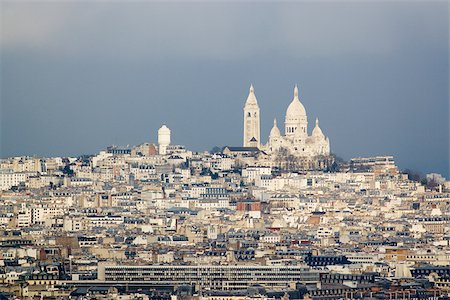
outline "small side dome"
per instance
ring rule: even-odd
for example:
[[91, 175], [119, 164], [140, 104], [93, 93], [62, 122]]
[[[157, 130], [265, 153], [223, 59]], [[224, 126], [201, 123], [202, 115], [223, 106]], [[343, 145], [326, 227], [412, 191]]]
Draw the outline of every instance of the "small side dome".
[[322, 131], [319, 126], [319, 122], [317, 117], [316, 119], [316, 125], [312, 132], [312, 136], [314, 137], [321, 138], [325, 139], [325, 137]]
[[278, 127], [277, 126], [277, 122], [275, 118], [274, 121], [273, 127], [270, 132], [270, 136], [271, 138], [276, 137], [280, 137], [281, 135], [281, 133]]

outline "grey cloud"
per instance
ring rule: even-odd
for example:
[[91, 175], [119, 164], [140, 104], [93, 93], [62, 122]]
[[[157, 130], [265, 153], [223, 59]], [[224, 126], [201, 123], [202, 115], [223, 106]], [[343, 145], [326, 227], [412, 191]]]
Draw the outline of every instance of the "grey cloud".
[[197, 150], [208, 149], [215, 145], [240, 144], [242, 129], [242, 108], [250, 82], [254, 83], [262, 111], [262, 136], [268, 135], [274, 116], [282, 124], [285, 111], [292, 97], [292, 86], [299, 82], [301, 95], [311, 122], [319, 115], [324, 133], [330, 136], [333, 151], [346, 158], [359, 155], [394, 154], [402, 167], [448, 173], [449, 160], [448, 51], [448, 2], [442, 2], [251, 2], [216, 3], [184, 2], [22, 2], [2, 1], [1, 6], [1, 156], [20, 154], [54, 155], [92, 153], [111, 143], [130, 144], [155, 140], [156, 130], [163, 121], [171, 127], [175, 141]]
[[[404, 29], [417, 23], [419, 29], [432, 39], [437, 28], [430, 11], [425, 4], [412, 3], [405, 11], [399, 3], [385, 3], [383, 8], [375, 3], [320, 2], [316, 3], [223, 3], [186, 3], [116, 2], [112, 3], [94, 2], [45, 2], [43, 3], [4, 3], [4, 19], [3, 48], [29, 47], [39, 50], [52, 52], [56, 55], [95, 55], [101, 57], [111, 55], [115, 58], [124, 59], [146, 55], [147, 59], [163, 59], [171, 56], [201, 59], [229, 59], [250, 58], [257, 52], [279, 51], [292, 57], [303, 55], [309, 56], [366, 52], [382, 54], [393, 50], [402, 40], [410, 37], [398, 33], [394, 28]], [[417, 19], [412, 24], [410, 19]]]

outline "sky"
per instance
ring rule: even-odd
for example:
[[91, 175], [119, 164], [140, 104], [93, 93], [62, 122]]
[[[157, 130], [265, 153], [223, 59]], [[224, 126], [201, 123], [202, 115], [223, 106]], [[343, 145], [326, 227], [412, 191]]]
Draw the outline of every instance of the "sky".
[[393, 155], [400, 169], [412, 169], [423, 173], [436, 172], [449, 176], [449, 1], [343, 1], [235, 2], [63, 1], [2, 1], [0, 5], [1, 29], [0, 41], [1, 157], [24, 155], [53, 156], [74, 156], [97, 153], [109, 145], [135, 145], [145, 142], [157, 142], [157, 129], [164, 123], [172, 130], [172, 141], [194, 150], [208, 150], [215, 146], [242, 145], [243, 125], [243, 106], [252, 82], [261, 111], [261, 139], [266, 142], [275, 117], [283, 126], [286, 109], [293, 97], [293, 86], [298, 83], [300, 98], [307, 111], [310, 131], [317, 116], [323, 131], [330, 139], [332, 152], [345, 159], [376, 155]]

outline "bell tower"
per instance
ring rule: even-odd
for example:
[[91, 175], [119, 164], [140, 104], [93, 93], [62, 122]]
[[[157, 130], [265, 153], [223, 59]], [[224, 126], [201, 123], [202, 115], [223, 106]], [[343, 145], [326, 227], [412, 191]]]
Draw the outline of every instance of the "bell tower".
[[243, 147], [260, 147], [260, 111], [254, 91], [253, 85], [250, 86], [249, 94], [244, 107], [244, 126]]

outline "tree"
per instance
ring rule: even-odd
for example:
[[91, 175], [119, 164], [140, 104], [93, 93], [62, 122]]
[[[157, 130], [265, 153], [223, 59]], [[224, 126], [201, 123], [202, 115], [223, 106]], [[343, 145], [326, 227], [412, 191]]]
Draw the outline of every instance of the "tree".
[[214, 146], [209, 152], [212, 154], [221, 153], [223, 149], [223, 148], [216, 146]]
[[287, 158], [289, 154], [289, 150], [286, 148], [282, 147], [278, 149], [276, 153], [275, 162], [280, 170], [282, 170], [286, 169], [286, 164]]
[[333, 173], [338, 172], [340, 171], [340, 167], [336, 161], [333, 161], [331, 165], [326, 168], [327, 173], [328, 172], [332, 172]]
[[67, 164], [67, 166], [66, 164], [62, 170], [63, 174], [65, 174], [70, 177], [72, 177], [74, 175], [74, 171], [71, 169], [69, 164]]
[[302, 158], [296, 156], [290, 152], [287, 148], [282, 147], [276, 151], [275, 163], [280, 170], [291, 171], [296, 171], [300, 170], [303, 166]]
[[331, 153], [331, 155], [334, 159], [334, 163], [335, 162], [339, 165], [347, 164], [348, 162], [343, 159], [343, 158], [339, 156], [334, 153]]
[[81, 162], [82, 162], [82, 165], [85, 166], [90, 166], [91, 164], [92, 159], [93, 155], [87, 155], [85, 154], [80, 156], [76, 159]]
[[[419, 182], [423, 183], [421, 184], [426, 184], [426, 179], [423, 176], [420, 172], [414, 171], [409, 169], [405, 169], [404, 171], [403, 169], [403, 173], [408, 175], [408, 179], [412, 181]], [[423, 181], [424, 179], [425, 179], [425, 181]]]
[[202, 168], [202, 171], [200, 173], [201, 176], [204, 176], [211, 175], [211, 172], [209, 168]]
[[437, 187], [438, 185], [439, 187], [438, 181], [437, 183], [434, 179], [430, 179], [429, 181], [428, 179], [426, 184], [428, 188], [433, 189]]

